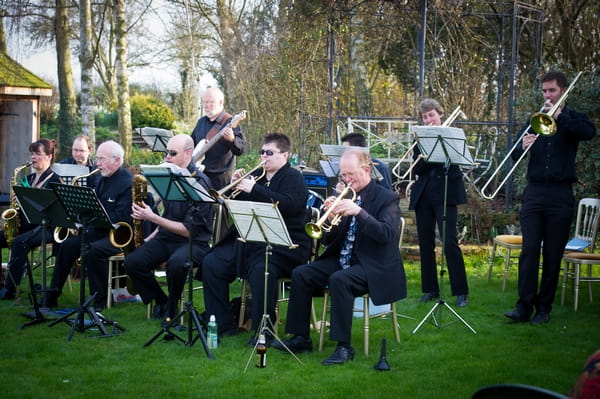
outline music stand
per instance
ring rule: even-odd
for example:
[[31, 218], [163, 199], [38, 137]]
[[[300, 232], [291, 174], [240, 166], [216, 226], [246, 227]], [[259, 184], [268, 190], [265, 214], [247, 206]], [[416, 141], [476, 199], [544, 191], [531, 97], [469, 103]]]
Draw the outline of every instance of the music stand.
[[287, 347], [277, 335], [267, 310], [267, 287], [269, 259], [273, 245], [287, 246], [290, 250], [298, 247], [292, 242], [283, 219], [276, 203], [229, 200], [224, 200], [225, 204], [238, 232], [240, 242], [258, 242], [265, 243], [265, 252], [263, 308], [263, 314], [255, 336], [255, 344], [244, 369], [246, 371], [256, 351], [260, 334], [270, 333], [272, 337], [282, 344], [285, 348], [298, 362], [302, 364], [301, 360]]
[[153, 152], [164, 152], [167, 146], [168, 140], [174, 136], [171, 130], [149, 127], [145, 127], [138, 129], [140, 135], [146, 144], [150, 147]]
[[[193, 346], [196, 341], [200, 339], [207, 357], [212, 360], [214, 357], [207, 345], [206, 336], [207, 325], [202, 319], [193, 304], [193, 274], [192, 241], [193, 233], [192, 229], [194, 213], [199, 211], [192, 206], [186, 215], [186, 221], [189, 231], [188, 245], [189, 247], [188, 258], [184, 265], [188, 275], [188, 298], [182, 310], [165, 324], [152, 338], [142, 346], [147, 347], [163, 334], [167, 334], [165, 339], [176, 339], [188, 346]], [[145, 168], [144, 176], [164, 201], [172, 201], [205, 202], [214, 203], [215, 201], [204, 187], [193, 177], [172, 174], [170, 168], [166, 167], [162, 170], [149, 168]], [[177, 326], [177, 321], [188, 312], [187, 340], [170, 330]], [[198, 332], [194, 338], [194, 330]]]
[[[356, 149], [364, 152], [368, 154], [370, 159], [371, 159], [369, 147], [365, 147], [341, 145], [336, 145], [320, 144], [322, 155], [325, 159], [319, 161], [323, 173], [328, 177], [338, 177], [339, 173], [339, 160], [344, 152], [350, 149]], [[372, 177], [377, 181], [381, 181], [383, 177], [380, 171], [376, 167], [372, 167]]]
[[[68, 164], [54, 163], [51, 168], [53, 172], [60, 176], [65, 184], [71, 184], [71, 182], [74, 177], [85, 175], [90, 172], [88, 167], [86, 166], [75, 164]], [[81, 185], [88, 185], [87, 180], [84, 182], [80, 181]]]
[[30, 294], [34, 309], [33, 315], [26, 313], [22, 315], [32, 318], [32, 321], [22, 324], [19, 328], [41, 323], [48, 321], [41, 312], [37, 297], [37, 293], [43, 293], [48, 291], [46, 284], [46, 241], [46, 234], [47, 226], [59, 226], [63, 227], [74, 228], [75, 226], [68, 218], [54, 191], [50, 189], [35, 188], [18, 186], [14, 186], [13, 190], [20, 207], [29, 223], [33, 224], [37, 224], [41, 226], [41, 250], [42, 254], [41, 281], [41, 289], [37, 290], [34, 283], [32, 265], [27, 261], [27, 274], [31, 292]]
[[[83, 332], [87, 329], [96, 326], [103, 336], [113, 336], [119, 334], [126, 329], [116, 322], [108, 320], [98, 313], [91, 304], [98, 292], [93, 293], [85, 300], [85, 285], [87, 264], [86, 260], [87, 248], [85, 233], [88, 226], [94, 226], [108, 229], [113, 228], [118, 228], [118, 225], [112, 223], [93, 188], [54, 183], [50, 183], [66, 212], [68, 219], [78, 227], [81, 240], [81, 257], [82, 261], [80, 281], [79, 306], [74, 310], [54, 321], [49, 326], [51, 327], [62, 321], [72, 325], [66, 341], [70, 341], [75, 331]], [[113, 333], [109, 334], [104, 324], [112, 325]], [[85, 319], [86, 312], [91, 320], [86, 324]], [[76, 314], [75, 320], [69, 320], [69, 316]]]
[[[442, 310], [445, 306], [453, 315], [475, 334], [476, 332], [443, 298], [443, 279], [445, 272], [445, 247], [447, 206], [448, 176], [448, 170], [451, 165], [473, 165], [474, 163], [471, 155], [467, 147], [466, 138], [462, 129], [453, 127], [439, 126], [415, 126], [413, 128], [421, 154], [425, 162], [444, 164], [444, 192], [441, 243], [440, 292], [439, 298], [431, 309], [412, 332], [414, 335], [424, 323], [431, 318], [434, 325], [439, 328], [444, 327], [441, 323]], [[435, 312], [438, 312], [437, 319]]]

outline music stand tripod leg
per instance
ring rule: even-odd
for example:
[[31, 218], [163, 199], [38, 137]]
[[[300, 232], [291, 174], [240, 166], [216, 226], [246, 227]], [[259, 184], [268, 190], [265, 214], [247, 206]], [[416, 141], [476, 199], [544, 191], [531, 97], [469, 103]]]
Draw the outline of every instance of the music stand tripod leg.
[[[303, 364], [301, 360], [288, 348], [278, 336], [274, 330], [274, 327], [267, 310], [267, 286], [269, 271], [268, 273], [269, 258], [272, 248], [272, 246], [267, 242], [265, 249], [264, 283], [263, 284], [263, 314], [255, 336], [255, 342], [252, 351], [244, 369], [244, 373], [246, 371], [257, 349], [258, 343], [258, 338], [262, 332], [263, 335], [267, 332], [285, 348], [300, 364]], [[257, 219], [258, 223], [260, 227], [260, 219]]]
[[[196, 341], [200, 339], [206, 354], [209, 359], [213, 360], [214, 358], [207, 344], [205, 331], [207, 326], [201, 322], [201, 319], [193, 304], [193, 262], [192, 241], [193, 231], [190, 230], [188, 241], [188, 258], [184, 266], [187, 272], [188, 292], [188, 299], [184, 304], [184, 308], [158, 331], [152, 338], [143, 345], [143, 347], [148, 347], [159, 337], [164, 333], [168, 334], [164, 339], [176, 339], [188, 346], [193, 346]], [[169, 330], [177, 325], [177, 321], [186, 313], [189, 313], [188, 318], [188, 325], [187, 327], [188, 337], [187, 341]], [[193, 216], [197, 209], [191, 208], [186, 217], [186, 222], [188, 226], [192, 226]], [[193, 336], [194, 328], [197, 332], [197, 337]]]

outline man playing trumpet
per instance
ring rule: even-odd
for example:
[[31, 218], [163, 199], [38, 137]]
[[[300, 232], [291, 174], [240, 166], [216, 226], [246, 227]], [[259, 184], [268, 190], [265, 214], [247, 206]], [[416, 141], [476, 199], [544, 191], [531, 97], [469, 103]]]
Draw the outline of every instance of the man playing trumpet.
[[[99, 199], [113, 223], [124, 222], [131, 225], [132, 175], [128, 170], [122, 167], [124, 154], [123, 147], [117, 142], [110, 140], [103, 143], [98, 147], [96, 161], [102, 177], [95, 180], [96, 184], [94, 188]], [[96, 292], [93, 305], [97, 311], [105, 307], [107, 298], [108, 258], [120, 252], [122, 248], [117, 248], [110, 242], [108, 229], [88, 225], [85, 232], [85, 240], [88, 244], [87, 255], [84, 260], [90, 287], [90, 293]], [[60, 295], [71, 268], [81, 254], [81, 234], [66, 239], [60, 246], [56, 258], [56, 263], [51, 282], [51, 289], [44, 297], [44, 305], [49, 308], [58, 306], [57, 299]]]
[[[267, 289], [267, 311], [271, 320], [275, 321], [275, 307], [278, 293], [277, 286], [277, 278], [288, 277], [294, 267], [305, 262], [309, 256], [311, 241], [304, 233], [304, 226], [308, 219], [306, 203], [308, 192], [302, 173], [290, 166], [291, 142], [287, 136], [277, 133], [270, 133], [265, 136], [260, 152], [265, 176], [259, 180], [252, 178], [242, 179], [236, 186], [242, 193], [235, 199], [277, 204], [288, 230], [293, 243], [299, 246], [294, 249], [278, 246], [272, 247], [272, 253], [269, 257]], [[262, 318], [264, 292], [265, 244], [252, 242], [243, 243], [236, 239], [240, 236], [233, 225], [203, 260], [202, 279], [204, 283], [204, 300], [207, 315], [215, 315], [218, 323], [220, 336], [237, 334], [237, 328], [229, 304], [229, 285], [237, 276], [249, 279], [252, 295], [252, 329], [257, 330]], [[233, 181], [237, 180], [244, 172], [240, 169], [233, 174]]]
[[[331, 320], [330, 339], [338, 343], [333, 354], [323, 361], [324, 365], [341, 364], [354, 358], [354, 350], [351, 345], [351, 333], [354, 298], [368, 293], [375, 305], [388, 304], [406, 297], [406, 279], [398, 244], [401, 213], [397, 194], [372, 180], [370, 158], [365, 152], [355, 149], [349, 149], [343, 153], [340, 162], [340, 176], [356, 193], [356, 203], [350, 199], [337, 200], [332, 197], [325, 202], [324, 207], [335, 206], [329, 214], [330, 220], [341, 215], [341, 221], [323, 236], [323, 242], [326, 246], [325, 252], [314, 262], [300, 266], [292, 272], [291, 287], [285, 332], [293, 335], [283, 342], [293, 353], [312, 352], [312, 341], [309, 334], [312, 297], [314, 292], [327, 286], [331, 295]], [[287, 350], [277, 341], [272, 344], [277, 350]]]
[[[212, 205], [208, 203], [192, 203], [185, 201], [168, 201], [164, 203], [165, 210], [162, 216], [154, 212], [152, 208], [143, 203], [139, 205], [132, 202], [131, 215], [134, 220], [148, 221], [157, 226], [142, 246], [125, 257], [124, 266], [127, 273], [131, 278], [144, 304], [155, 302], [153, 317], [162, 319], [171, 318], [176, 315], [176, 306], [184, 288], [187, 272], [185, 267], [189, 254], [189, 237], [192, 236], [191, 259], [194, 265], [200, 265], [204, 256], [209, 248], [208, 243], [212, 234]], [[189, 135], [180, 134], [171, 138], [167, 144], [165, 161], [187, 170], [208, 190], [210, 182], [207, 176], [198, 170], [192, 162], [193, 140]], [[169, 296], [165, 295], [152, 271], [165, 261]]]

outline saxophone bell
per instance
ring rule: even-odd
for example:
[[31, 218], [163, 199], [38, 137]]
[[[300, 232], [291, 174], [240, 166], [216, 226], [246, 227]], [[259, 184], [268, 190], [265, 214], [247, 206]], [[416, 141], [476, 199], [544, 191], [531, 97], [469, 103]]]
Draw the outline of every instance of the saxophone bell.
[[128, 246], [131, 242], [133, 238], [133, 230], [129, 223], [123, 221], [116, 223], [116, 226], [109, 231], [109, 240], [112, 245], [117, 248], [123, 248]]

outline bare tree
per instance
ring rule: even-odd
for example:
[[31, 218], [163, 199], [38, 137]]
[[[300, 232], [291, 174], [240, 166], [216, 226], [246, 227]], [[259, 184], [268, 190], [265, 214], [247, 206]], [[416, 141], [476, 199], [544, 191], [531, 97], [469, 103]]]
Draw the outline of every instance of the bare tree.
[[127, 36], [124, 0], [113, 0], [113, 11], [115, 23], [116, 61], [117, 94], [118, 106], [118, 125], [120, 141], [125, 151], [125, 158], [129, 163], [131, 159], [132, 141], [132, 131], [128, 76], [127, 53]]
[[82, 133], [88, 135], [95, 143], [93, 84], [93, 73], [94, 57], [92, 49], [92, 25], [91, 0], [81, 0], [79, 9], [80, 39], [80, 53], [79, 57], [81, 68], [81, 92], [80, 97], [82, 125]]

